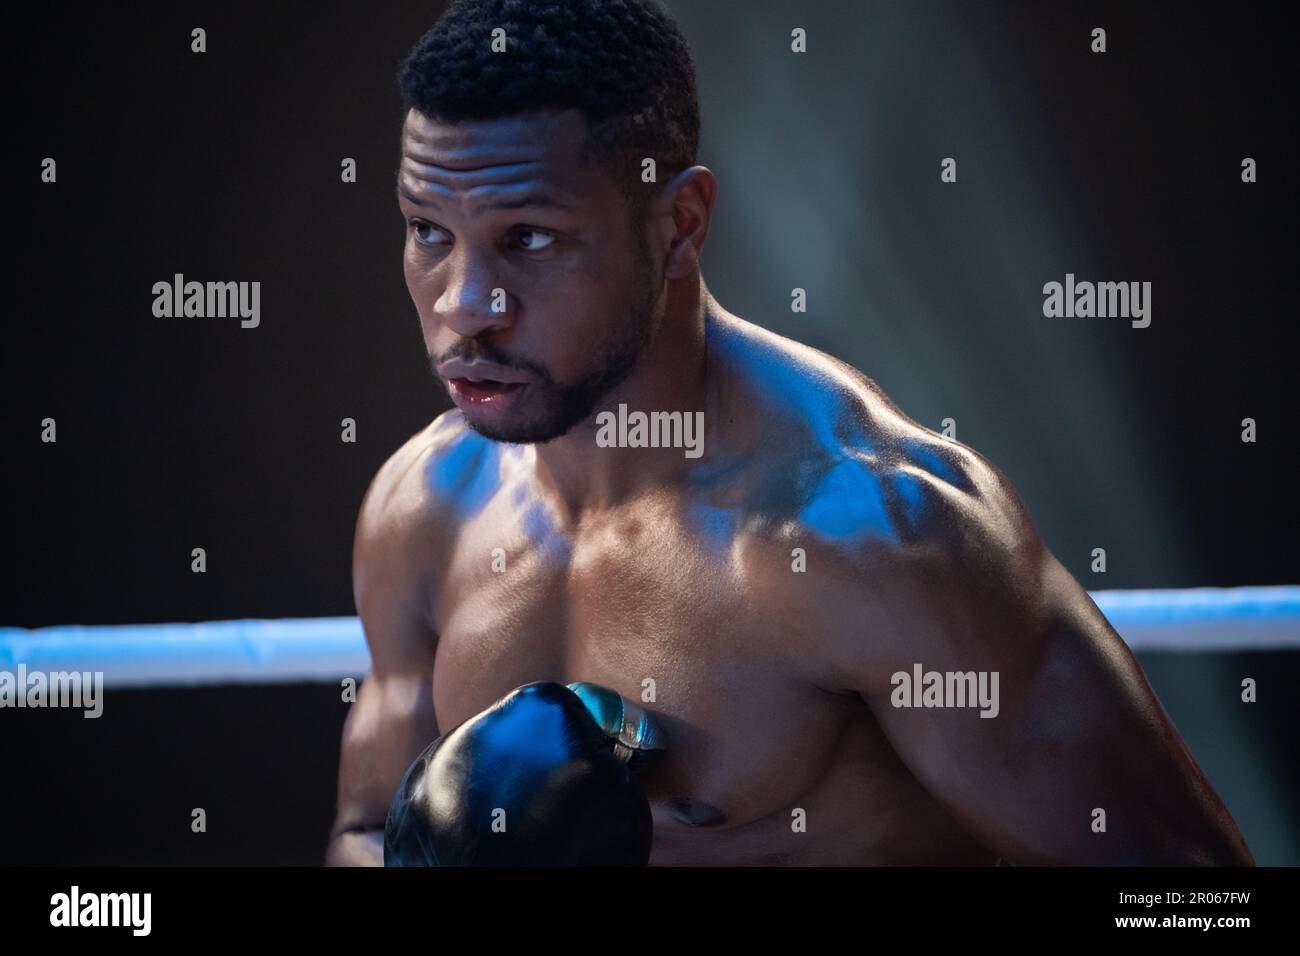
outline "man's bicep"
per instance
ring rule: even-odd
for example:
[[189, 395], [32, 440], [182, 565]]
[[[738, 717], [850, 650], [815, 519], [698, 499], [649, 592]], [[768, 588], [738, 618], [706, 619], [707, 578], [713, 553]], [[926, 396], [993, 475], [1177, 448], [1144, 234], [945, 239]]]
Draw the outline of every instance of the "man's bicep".
[[338, 816], [334, 831], [382, 826], [395, 789], [411, 761], [439, 735], [433, 700], [433, 678], [436, 637], [422, 615], [409, 610], [403, 615], [400, 602], [392, 605], [380, 604], [361, 615], [371, 653], [371, 669], [345, 722], [341, 745], [338, 787]]
[[353, 562], [354, 597], [371, 655], [371, 667], [345, 723], [340, 756], [337, 830], [382, 826], [393, 792], [411, 761], [438, 736], [433, 697], [433, 677], [437, 638], [432, 619], [427, 558], [415, 544], [421, 527], [412, 507], [400, 498], [400, 490], [388, 491], [377, 484], [368, 492], [358, 519]]
[[1075, 580], [1045, 549], [1032, 576], [1012, 575], [1007, 588], [980, 595], [974, 591], [948, 607], [968, 621], [943, 620], [917, 645], [926, 649], [925, 671], [974, 673], [996, 689], [996, 716], [980, 717], [990, 709], [952, 706], [905, 708], [877, 696], [874, 710], [900, 756], [922, 783], [978, 838], [1005, 858], [1018, 863], [1126, 863], [1222, 861], [1231, 856], [1229, 836], [1220, 823], [1223, 810], [1168, 719], [1129, 650]]

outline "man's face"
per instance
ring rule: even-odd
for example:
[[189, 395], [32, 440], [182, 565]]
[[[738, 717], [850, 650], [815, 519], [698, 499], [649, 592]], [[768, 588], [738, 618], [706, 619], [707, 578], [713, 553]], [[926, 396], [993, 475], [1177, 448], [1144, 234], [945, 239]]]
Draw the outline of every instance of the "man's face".
[[548, 112], [473, 123], [442, 124], [411, 110], [404, 122], [398, 184], [399, 207], [406, 222], [404, 271], [434, 370], [471, 426], [491, 439], [518, 443], [545, 442], [562, 435], [596, 411], [596, 402], [630, 373], [657, 329], [661, 281], [649, 256], [642, 228], [633, 229], [625, 200], [608, 175], [578, 160], [587, 126], [578, 112]]

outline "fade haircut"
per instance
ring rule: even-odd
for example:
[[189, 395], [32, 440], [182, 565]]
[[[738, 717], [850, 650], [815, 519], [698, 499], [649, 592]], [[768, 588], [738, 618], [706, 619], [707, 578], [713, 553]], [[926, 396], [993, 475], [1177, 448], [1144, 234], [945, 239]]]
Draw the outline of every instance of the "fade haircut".
[[[412, 109], [435, 121], [449, 123], [489, 120], [535, 111], [577, 109], [586, 119], [588, 132], [580, 154], [582, 164], [603, 168], [623, 195], [639, 238], [646, 205], [654, 189], [697, 161], [700, 120], [693, 61], [681, 30], [654, 0], [455, 0], [403, 60], [398, 75], [404, 110]], [[655, 159], [658, 184], [641, 182], [641, 162], [646, 156]], [[505, 52], [493, 52], [493, 30], [504, 29]]]

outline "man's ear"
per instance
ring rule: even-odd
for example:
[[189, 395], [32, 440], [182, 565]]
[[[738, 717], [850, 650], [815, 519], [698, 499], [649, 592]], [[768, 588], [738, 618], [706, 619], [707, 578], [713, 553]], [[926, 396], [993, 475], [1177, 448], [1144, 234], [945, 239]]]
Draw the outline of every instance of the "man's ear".
[[661, 194], [652, 199], [651, 219], [666, 250], [664, 272], [667, 279], [685, 278], [698, 271], [700, 253], [707, 237], [717, 193], [717, 185], [715, 176], [707, 167], [696, 165], [682, 171], [667, 184]]

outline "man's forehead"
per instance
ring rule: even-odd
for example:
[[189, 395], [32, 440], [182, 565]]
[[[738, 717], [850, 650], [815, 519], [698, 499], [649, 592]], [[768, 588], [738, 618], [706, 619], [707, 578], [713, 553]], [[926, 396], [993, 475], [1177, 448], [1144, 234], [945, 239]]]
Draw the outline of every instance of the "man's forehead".
[[586, 134], [586, 126], [581, 114], [574, 110], [536, 112], [488, 120], [443, 122], [410, 109], [403, 125], [402, 155], [419, 163], [454, 171], [463, 171], [503, 165], [538, 164], [555, 168], [551, 172], [558, 175], [576, 165]]

